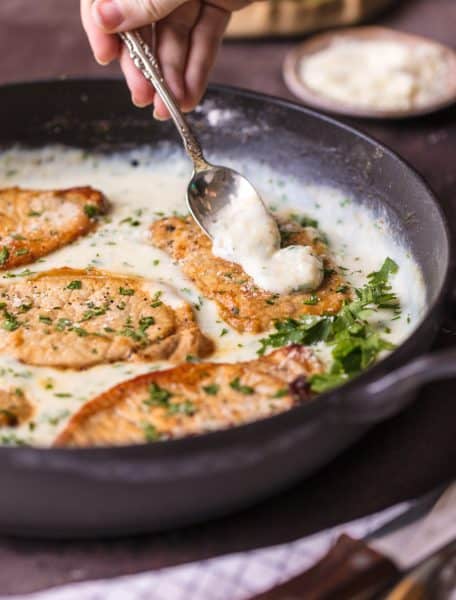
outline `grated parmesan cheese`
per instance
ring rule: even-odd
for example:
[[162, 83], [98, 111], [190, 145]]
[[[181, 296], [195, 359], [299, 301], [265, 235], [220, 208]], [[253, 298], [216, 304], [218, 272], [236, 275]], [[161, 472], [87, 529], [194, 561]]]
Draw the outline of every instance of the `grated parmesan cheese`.
[[439, 98], [445, 93], [447, 85], [447, 62], [441, 48], [425, 43], [414, 45], [386, 40], [337, 39], [328, 47], [303, 60], [300, 65], [300, 75], [308, 87], [322, 96], [353, 106], [383, 110], [407, 110], [424, 106]]

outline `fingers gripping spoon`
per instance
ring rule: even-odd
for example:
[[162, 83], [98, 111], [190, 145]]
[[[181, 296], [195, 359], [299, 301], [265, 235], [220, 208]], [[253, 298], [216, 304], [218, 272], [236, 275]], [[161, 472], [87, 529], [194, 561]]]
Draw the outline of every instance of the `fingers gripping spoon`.
[[192, 131], [173, 94], [164, 79], [157, 60], [151, 49], [145, 42], [137, 31], [119, 34], [136, 66], [153, 86], [165, 104], [181, 136], [186, 152], [192, 161], [194, 168], [192, 177], [187, 189], [187, 204], [190, 212], [196, 221], [209, 237], [211, 237], [211, 227], [221, 209], [234, 200], [241, 203], [245, 200], [263, 202], [255, 189], [247, 179], [239, 173], [227, 167], [213, 165], [206, 161], [200, 143]]

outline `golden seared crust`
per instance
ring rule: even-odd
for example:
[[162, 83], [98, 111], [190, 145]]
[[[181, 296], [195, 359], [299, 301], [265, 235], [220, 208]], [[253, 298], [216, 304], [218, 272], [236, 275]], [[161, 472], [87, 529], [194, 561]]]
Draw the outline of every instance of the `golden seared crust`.
[[103, 195], [90, 187], [81, 187], [62, 190], [28, 190], [15, 187], [0, 190], [0, 270], [9, 269], [28, 264], [49, 253], [70, 243], [80, 236], [86, 234], [96, 226], [96, 216], [105, 212], [107, 208], [107, 203]]
[[43, 273], [35, 277], [15, 280], [7, 285], [0, 286], [0, 351], [6, 352], [27, 364], [41, 366], [81, 369], [104, 363], [137, 359], [183, 361], [187, 355], [206, 356], [212, 352], [212, 342], [201, 333], [189, 305], [182, 303], [173, 308], [166, 304], [152, 281], [139, 278], [119, 275], [93, 270], [76, 270], [65, 268]]
[[309, 388], [305, 383], [305, 377], [311, 374], [321, 372], [321, 365], [310, 349], [302, 346], [288, 346], [275, 351], [267, 356], [247, 362], [230, 364], [216, 363], [183, 364], [171, 369], [147, 374], [120, 384], [89, 402], [79, 410], [55, 441], [54, 446], [75, 447], [132, 444], [194, 435], [242, 424], [282, 412], [301, 402], [310, 398]]
[[[330, 261], [325, 258], [326, 276], [320, 288], [313, 294], [298, 291], [290, 294], [278, 295], [259, 289], [239, 265], [214, 256], [211, 250], [211, 241], [191, 218], [170, 217], [154, 222], [151, 229], [153, 244], [168, 253], [172, 258], [178, 261], [185, 274], [192, 280], [205, 297], [216, 301], [221, 317], [239, 332], [249, 332], [258, 333], [270, 328], [275, 320], [309, 314], [319, 315], [339, 312], [348, 290], [342, 277], [332, 269]], [[327, 246], [308, 229], [293, 223], [285, 223], [281, 228], [285, 235], [284, 245], [311, 245], [316, 254], [324, 257], [327, 250]]]
[[0, 389], [0, 427], [5, 426], [14, 427], [29, 421], [34, 413], [34, 407], [20, 388], [16, 388], [15, 390], [8, 390], [8, 391]]

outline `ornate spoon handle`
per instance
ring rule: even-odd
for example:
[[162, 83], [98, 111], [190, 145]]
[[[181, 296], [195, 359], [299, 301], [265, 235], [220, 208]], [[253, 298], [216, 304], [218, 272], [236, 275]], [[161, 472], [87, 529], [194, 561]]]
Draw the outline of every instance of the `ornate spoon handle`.
[[131, 32], [118, 34], [126, 46], [135, 65], [142, 73], [147, 80], [151, 82], [157, 92], [165, 104], [180, 134], [184, 144], [185, 150], [193, 162], [196, 170], [207, 167], [200, 144], [193, 132], [179, 107], [173, 94], [163, 77], [158, 62], [151, 49], [136, 30]]

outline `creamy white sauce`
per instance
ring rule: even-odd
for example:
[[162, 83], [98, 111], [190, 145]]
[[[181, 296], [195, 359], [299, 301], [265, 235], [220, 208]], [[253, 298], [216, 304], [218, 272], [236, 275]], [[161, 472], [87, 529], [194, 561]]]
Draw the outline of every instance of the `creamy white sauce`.
[[294, 290], [313, 291], [321, 284], [323, 277], [323, 263], [312, 251], [310, 246], [290, 246], [280, 250], [281, 240], [277, 222], [257, 195], [251, 193], [233, 197], [227, 205], [216, 214], [216, 219], [210, 228], [213, 239], [213, 254], [227, 260], [240, 264], [246, 273], [251, 276], [259, 288], [281, 294], [289, 293]]
[[[30, 271], [37, 272], [59, 267], [85, 268], [91, 266], [120, 273], [141, 275], [154, 282], [144, 284], [167, 292], [166, 301], [178, 303], [184, 300], [194, 305], [200, 328], [216, 342], [216, 351], [210, 360], [231, 362], [255, 358], [261, 335], [239, 334], [220, 319], [213, 302], [203, 299], [197, 289], [182, 273], [178, 264], [150, 244], [149, 229], [152, 221], [166, 215], [186, 213], [185, 192], [191, 173], [189, 162], [178, 152], [138, 150], [130, 153], [108, 157], [60, 147], [50, 147], [40, 150], [11, 149], [0, 155], [0, 187], [63, 188], [81, 185], [90, 185], [103, 191], [111, 202], [111, 210], [95, 232], [29, 266]], [[228, 164], [246, 175], [256, 187], [273, 214], [299, 212], [316, 219], [328, 238], [331, 251], [338, 264], [346, 268], [346, 278], [355, 286], [363, 286], [367, 274], [379, 268], [388, 255], [401, 267], [393, 279], [393, 287], [401, 300], [402, 312], [399, 320], [391, 321], [391, 314], [383, 316], [391, 332], [383, 335], [398, 344], [414, 329], [424, 310], [425, 298], [421, 274], [411, 256], [392, 239], [385, 219], [375, 219], [339, 191], [325, 186], [306, 186], [290, 177], [286, 177], [255, 161], [240, 164], [226, 156], [210, 157], [219, 164]], [[167, 367], [168, 363], [124, 363], [98, 366], [81, 372], [27, 366], [3, 354], [0, 358], [0, 388], [7, 389], [20, 387], [37, 406], [33, 429], [26, 425], [14, 429], [0, 428], [0, 437], [14, 435], [25, 442], [40, 445], [50, 444], [72, 414], [86, 401], [125, 379], [154, 370]], [[325, 362], [330, 360], [328, 349], [322, 343], [315, 349]], [[0, 274], [2, 283], [15, 281]], [[24, 267], [10, 273], [22, 273]]]

